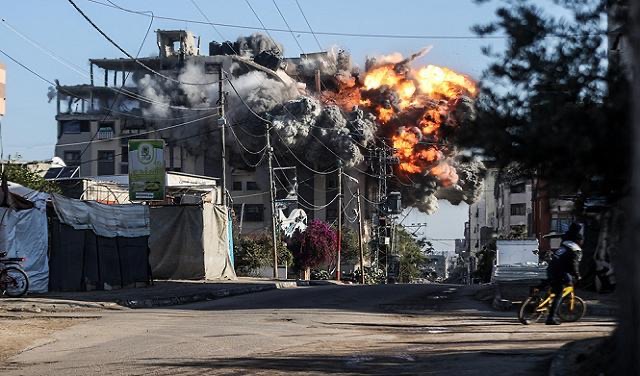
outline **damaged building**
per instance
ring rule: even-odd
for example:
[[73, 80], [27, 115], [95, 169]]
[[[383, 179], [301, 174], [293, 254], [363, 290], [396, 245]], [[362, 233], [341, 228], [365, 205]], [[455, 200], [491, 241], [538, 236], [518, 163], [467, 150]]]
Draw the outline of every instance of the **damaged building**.
[[130, 138], [164, 139], [167, 171], [219, 178], [229, 194], [243, 234], [267, 230], [271, 217], [267, 155], [271, 149], [277, 205], [287, 215], [294, 208], [304, 209], [308, 220], [317, 219], [333, 222], [338, 216], [338, 166], [342, 165], [345, 173], [354, 178], [342, 180], [345, 224], [356, 227], [358, 212], [355, 197], [357, 190], [363, 193], [364, 218], [372, 221], [371, 235], [374, 241], [387, 230], [374, 224], [387, 214], [386, 201], [390, 192], [400, 192], [403, 207], [413, 206], [426, 213], [437, 210], [437, 199], [446, 199], [455, 204], [475, 201], [479, 195], [484, 167], [481, 163], [463, 156], [446, 140], [474, 116], [473, 99], [477, 91], [473, 80], [450, 69], [433, 65], [415, 67], [414, 62], [426, 54], [428, 48], [406, 58], [398, 54], [368, 58], [363, 70], [354, 65], [348, 52], [336, 49], [286, 59], [282, 46], [267, 36], [258, 33], [231, 41], [208, 43], [208, 54], [203, 54], [200, 39], [185, 30], [158, 30], [157, 34], [158, 56], [141, 58], [89, 59], [90, 81], [87, 85], [57, 85], [58, 135], [56, 154], [69, 166], [79, 166], [79, 177], [128, 174], [127, 145]]
[[[289, 76], [295, 60], [287, 61], [276, 52], [270, 42], [255, 36], [221, 44], [212, 41], [209, 45], [209, 55], [201, 55], [200, 40], [190, 32], [181, 30], [158, 30], [157, 34], [158, 56], [135, 59], [119, 58], [89, 59], [90, 82], [86, 84], [57, 86], [57, 109], [58, 137], [55, 152], [68, 166], [79, 166], [79, 177], [122, 175], [128, 174], [128, 140], [139, 138], [162, 138], [165, 142], [165, 162], [168, 171], [219, 178], [222, 174], [221, 129], [226, 129], [226, 187], [231, 197], [237, 216], [242, 218], [243, 234], [266, 229], [271, 219], [268, 171], [264, 156], [267, 124], [252, 117], [233, 90], [238, 90], [257, 113], [272, 109], [266, 102], [275, 101], [279, 104], [298, 97], [305, 89], [299, 69]], [[285, 210], [297, 204], [307, 212], [308, 219], [335, 220], [337, 216], [337, 173], [315, 174], [315, 168], [324, 170], [336, 165], [337, 157], [317, 163], [299, 163], [279, 138], [272, 136], [276, 154], [274, 160], [276, 193], [279, 204]], [[355, 209], [353, 197], [356, 188], [351, 182], [343, 200], [349, 204], [347, 215], [352, 216]], [[358, 171], [350, 171], [350, 175], [357, 175], [364, 193], [366, 181]], [[229, 87], [227, 79], [233, 75], [234, 88]], [[265, 104], [256, 103], [263, 96]], [[293, 106], [283, 111], [297, 111]], [[316, 79], [312, 71], [310, 81]]]

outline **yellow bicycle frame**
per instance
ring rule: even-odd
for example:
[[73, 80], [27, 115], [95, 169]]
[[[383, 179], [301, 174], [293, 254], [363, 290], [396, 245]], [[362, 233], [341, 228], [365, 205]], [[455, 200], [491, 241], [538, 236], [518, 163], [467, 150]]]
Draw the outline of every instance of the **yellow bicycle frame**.
[[[549, 288], [546, 298], [536, 307], [536, 311], [543, 311], [547, 310], [549, 304], [553, 301], [555, 295]], [[567, 286], [563, 288], [562, 296], [563, 298], [570, 295], [570, 304], [569, 308], [573, 312], [575, 301], [574, 297], [575, 295], [573, 286]]]

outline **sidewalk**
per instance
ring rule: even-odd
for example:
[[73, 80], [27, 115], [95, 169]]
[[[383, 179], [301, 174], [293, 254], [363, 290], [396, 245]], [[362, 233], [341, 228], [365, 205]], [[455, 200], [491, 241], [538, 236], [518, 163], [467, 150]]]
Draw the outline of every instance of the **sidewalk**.
[[293, 288], [298, 286], [297, 282], [292, 280], [280, 281], [252, 278], [240, 278], [233, 281], [155, 281], [153, 286], [133, 288], [117, 289], [106, 291], [68, 292], [52, 292], [44, 294], [28, 295], [22, 298], [0, 298], [0, 311], [37, 313], [46, 312], [66, 312], [80, 310], [115, 310], [131, 308], [150, 308], [192, 303], [217, 299], [225, 297], [252, 293], [285, 288]]

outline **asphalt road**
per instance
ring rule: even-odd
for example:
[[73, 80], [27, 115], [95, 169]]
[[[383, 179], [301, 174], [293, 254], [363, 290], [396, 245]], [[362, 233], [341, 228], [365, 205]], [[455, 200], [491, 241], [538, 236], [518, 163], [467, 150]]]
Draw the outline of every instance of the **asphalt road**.
[[2, 375], [326, 375], [330, 374], [347, 375], [376, 374], [381, 375], [546, 375], [553, 350], [570, 340], [608, 335], [616, 324], [609, 320], [587, 318], [581, 322], [551, 328], [541, 324], [525, 326], [518, 323], [513, 312], [497, 313], [484, 304], [470, 298], [472, 292], [463, 287], [440, 285], [388, 285], [384, 286], [327, 286], [277, 290], [176, 307], [172, 309], [153, 309], [106, 312], [101, 319], [83, 322], [54, 334], [49, 340], [14, 357], [0, 369]]

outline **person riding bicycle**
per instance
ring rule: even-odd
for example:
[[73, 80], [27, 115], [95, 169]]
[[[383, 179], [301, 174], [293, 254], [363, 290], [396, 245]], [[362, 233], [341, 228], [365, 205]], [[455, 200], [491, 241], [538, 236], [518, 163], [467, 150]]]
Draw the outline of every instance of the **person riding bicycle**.
[[547, 325], [559, 325], [560, 321], [555, 317], [562, 301], [562, 293], [565, 285], [572, 285], [574, 281], [580, 280], [579, 265], [582, 254], [581, 246], [583, 241], [583, 237], [581, 233], [581, 226], [576, 223], [572, 223], [567, 231], [562, 237], [561, 247], [552, 252], [551, 259], [548, 266], [547, 272], [552, 291], [555, 295], [546, 322]]

